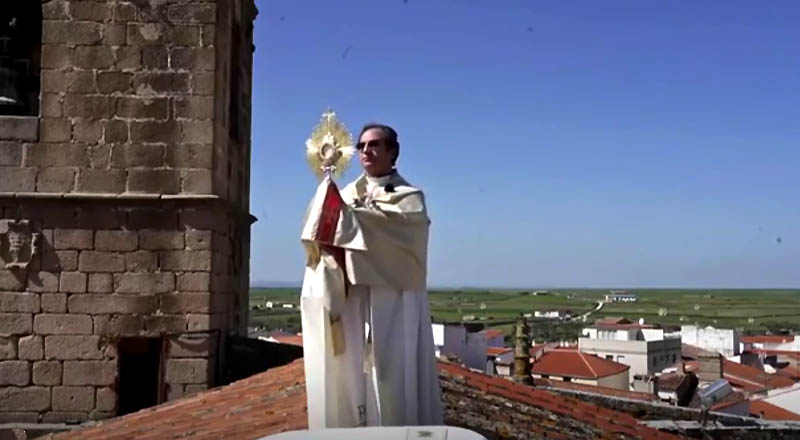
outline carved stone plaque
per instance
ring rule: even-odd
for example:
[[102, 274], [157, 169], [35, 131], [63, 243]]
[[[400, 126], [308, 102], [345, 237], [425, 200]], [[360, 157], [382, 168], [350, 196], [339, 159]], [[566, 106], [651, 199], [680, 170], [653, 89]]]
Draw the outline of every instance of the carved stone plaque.
[[5, 269], [23, 269], [27, 267], [38, 253], [41, 243], [41, 234], [34, 231], [30, 220], [0, 220], [0, 267], [5, 267]]

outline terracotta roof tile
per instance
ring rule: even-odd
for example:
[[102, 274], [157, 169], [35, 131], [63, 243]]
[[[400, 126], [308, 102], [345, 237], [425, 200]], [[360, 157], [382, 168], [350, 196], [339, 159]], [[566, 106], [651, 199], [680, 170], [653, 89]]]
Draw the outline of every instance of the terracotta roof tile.
[[729, 394], [718, 401], [712, 404], [710, 408], [713, 411], [718, 411], [741, 403], [747, 401], [747, 398], [744, 393], [734, 391]]
[[762, 349], [751, 349], [744, 352], [747, 353], [754, 353], [766, 355], [770, 355], [781, 356], [791, 358], [795, 360], [800, 360], [800, 352], [796, 351], [784, 350]]
[[728, 360], [723, 360], [723, 372], [725, 379], [732, 383], [736, 382], [741, 384], [741, 388], [747, 389], [749, 391], [753, 391], [766, 388], [770, 389], [786, 387], [793, 385], [794, 381], [788, 378], [778, 375], [770, 374], [753, 367], [736, 363]]
[[590, 379], [597, 379], [621, 373], [627, 371], [630, 367], [626, 365], [592, 355], [573, 350], [565, 350], [559, 349], [546, 352], [538, 359], [534, 362], [532, 370], [534, 374]]
[[750, 406], [750, 412], [753, 417], [761, 417], [768, 420], [779, 420], [800, 421], [800, 414], [792, 412], [763, 400], [752, 400]]
[[792, 365], [788, 365], [788, 366], [778, 369], [776, 373], [781, 376], [789, 378], [795, 380], [800, 380], [800, 367]]
[[787, 343], [792, 342], [796, 339], [794, 335], [756, 335], [752, 336], [742, 336], [740, 340], [744, 343]]
[[303, 339], [302, 335], [299, 334], [295, 335], [275, 335], [271, 337], [280, 343], [294, 345], [303, 347]]
[[498, 336], [504, 336], [504, 334], [502, 331], [494, 329], [486, 329], [484, 335], [486, 339], [492, 339]]
[[188, 439], [195, 440], [227, 438], [232, 439], [255, 439], [274, 433], [307, 427], [306, 400], [302, 358], [283, 367], [279, 367], [232, 384], [103, 422], [97, 426], [55, 435], [53, 439], [110, 440], [135, 438], [139, 440], [154, 439]]
[[560, 380], [542, 379], [534, 379], [535, 385], [553, 388], [561, 390], [574, 391], [597, 394], [613, 397], [644, 401], [653, 401], [660, 402], [659, 398], [653, 394], [642, 392], [629, 391], [606, 387], [583, 384], [572, 382], [565, 382]]
[[[795, 382], [791, 379], [780, 375], [767, 373], [751, 366], [739, 364], [723, 358], [723, 377], [733, 386], [742, 390], [752, 392], [761, 391], [767, 389], [771, 389], [782, 388], [792, 386]], [[689, 361], [685, 363], [687, 371], [699, 372], [699, 363], [696, 361]]]
[[[305, 387], [303, 373], [303, 360], [299, 359], [285, 366], [272, 369], [232, 384], [121, 417], [101, 422], [99, 425], [56, 435], [53, 439], [111, 440], [136, 438], [141, 440], [154, 439], [255, 439], [280, 432], [307, 428], [307, 417]], [[586, 433], [590, 431], [595, 438], [675, 439], [679, 437], [644, 426], [629, 415], [496, 377], [475, 372], [454, 364], [439, 362], [440, 381], [446, 390], [456, 385], [482, 392], [494, 399], [503, 399], [535, 409], [540, 417], [524, 428], [546, 438], [586, 438]], [[497, 417], [507, 416], [508, 421], [517, 420], [505, 410]], [[449, 414], [460, 414], [460, 408], [449, 408]]]
[[508, 353], [508, 352], [512, 352], [514, 350], [512, 348], [502, 347], [488, 347], [487, 350], [487, 355], [490, 356], [497, 356]]

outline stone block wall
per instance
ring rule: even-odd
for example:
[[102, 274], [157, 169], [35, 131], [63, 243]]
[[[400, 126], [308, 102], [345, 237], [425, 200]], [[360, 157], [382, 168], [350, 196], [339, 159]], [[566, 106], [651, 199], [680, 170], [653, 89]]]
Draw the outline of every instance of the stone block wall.
[[163, 343], [161, 400], [171, 400], [214, 385], [224, 365], [225, 336], [237, 333], [238, 277], [234, 270], [241, 258], [234, 256], [231, 213], [219, 207], [199, 206], [193, 202], [175, 202], [171, 209], [142, 202], [122, 205], [115, 201], [85, 201], [80, 207], [70, 201], [5, 200], [0, 224], [21, 217], [29, 219], [32, 232], [41, 235], [37, 251], [26, 268], [0, 268], [0, 421], [29, 422], [62, 422], [115, 416], [119, 383], [119, 354], [117, 344], [122, 338], [157, 338]]
[[41, 55], [41, 113], [39, 119], [21, 124], [22, 118], [6, 118], [0, 124], [7, 125], [13, 120], [29, 131], [38, 129], [38, 135], [18, 139], [19, 130], [6, 135], [0, 147], [0, 192], [214, 194], [211, 175], [214, 159], [214, 123], [215, 77], [218, 72], [215, 46], [217, 5], [213, 2], [189, 2], [173, 0], [137, 1], [50, 0], [41, 2], [43, 17]]
[[120, 369], [119, 342], [126, 338], [156, 338], [163, 348], [159, 365], [159, 401], [174, 399], [215, 385], [225, 370], [226, 339], [231, 335], [246, 335], [249, 270], [249, 241], [250, 89], [252, 62], [252, 24], [256, 11], [252, 0], [42, 0], [40, 115], [25, 117], [0, 116], [0, 413], [0, 422], [56, 422], [106, 418], [119, 411]]

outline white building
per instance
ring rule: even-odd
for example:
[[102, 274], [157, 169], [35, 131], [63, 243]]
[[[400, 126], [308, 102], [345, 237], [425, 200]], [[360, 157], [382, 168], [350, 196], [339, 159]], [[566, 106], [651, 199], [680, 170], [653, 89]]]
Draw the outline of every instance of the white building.
[[538, 311], [538, 310], [534, 312], [534, 317], [538, 318], [551, 319], [555, 319], [562, 320], [571, 318], [573, 315], [570, 310], [562, 309], [552, 309], [554, 310]]
[[637, 302], [638, 298], [635, 294], [631, 294], [623, 291], [610, 291], [610, 294], [605, 295], [605, 302]]
[[514, 355], [514, 349], [503, 347], [494, 347], [490, 346], [487, 350], [486, 374], [505, 376], [507, 377], [512, 375], [513, 371]]
[[673, 365], [681, 359], [681, 339], [679, 335], [666, 334], [662, 329], [657, 329], [650, 325], [636, 324], [624, 319], [598, 320], [595, 325], [583, 329], [582, 333], [583, 337], [579, 338], [579, 351], [594, 354], [600, 357], [630, 366], [630, 378], [639, 375], [653, 375]]
[[481, 330], [470, 331], [471, 326], [460, 324], [433, 323], [432, 328], [436, 357], [455, 356], [467, 367], [483, 371], [486, 371], [487, 361], [487, 350], [488, 346], [485, 333]]
[[682, 343], [702, 348], [706, 350], [719, 353], [728, 358], [736, 356], [740, 354], [740, 335], [736, 330], [730, 329], [719, 329], [709, 326], [703, 328], [692, 325], [683, 325], [681, 328], [681, 337]]

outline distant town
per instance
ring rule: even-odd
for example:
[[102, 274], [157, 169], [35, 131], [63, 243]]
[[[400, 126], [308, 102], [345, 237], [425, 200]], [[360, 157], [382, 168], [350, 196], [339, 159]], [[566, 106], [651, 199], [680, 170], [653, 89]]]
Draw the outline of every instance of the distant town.
[[[800, 290], [713, 290], [647, 289], [471, 290], [431, 290], [430, 296], [436, 357], [482, 373], [512, 380], [518, 372], [522, 347], [534, 386], [615, 406], [633, 402], [646, 414], [667, 408], [777, 421], [800, 421], [800, 338], [794, 339], [800, 324]], [[251, 293], [250, 335], [271, 342], [302, 345], [298, 289], [254, 289]], [[521, 347], [516, 332], [516, 320], [523, 319], [530, 328], [528, 345]]]

